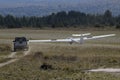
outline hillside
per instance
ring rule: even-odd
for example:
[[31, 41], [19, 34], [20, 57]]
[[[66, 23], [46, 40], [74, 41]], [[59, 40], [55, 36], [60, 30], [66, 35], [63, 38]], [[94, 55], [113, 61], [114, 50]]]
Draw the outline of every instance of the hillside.
[[119, 4], [120, 6], [120, 1], [118, 0], [109, 0], [111, 1], [107, 0], [86, 0], [82, 1], [78, 0], [69, 0], [71, 1], [67, 0], [33, 0], [35, 1], [29, 0], [18, 0], [16, 1], [12, 0], [14, 1], [9, 2], [11, 1], [6, 2], [2, 1], [0, 1], [0, 13], [6, 15], [6, 14], [10, 14], [18, 16], [24, 16], [22, 15], [31, 16], [41, 16], [50, 14], [54, 12], [64, 11], [68, 11], [72, 10], [79, 11], [87, 13], [92, 13], [92, 14], [96, 13], [100, 13], [99, 14], [104, 12], [104, 11], [108, 9], [112, 11], [113, 13], [113, 15], [119, 15], [120, 13], [120, 9]]

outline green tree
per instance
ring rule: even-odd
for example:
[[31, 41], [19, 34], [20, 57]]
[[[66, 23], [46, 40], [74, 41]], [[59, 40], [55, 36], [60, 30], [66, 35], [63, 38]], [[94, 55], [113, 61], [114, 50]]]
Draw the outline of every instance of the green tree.
[[105, 17], [103, 17], [103, 21], [104, 21], [106, 25], [112, 25], [110, 26], [114, 25], [114, 23], [112, 13], [110, 10], [106, 10], [103, 16]]
[[16, 25], [16, 21], [15, 17], [11, 15], [7, 15], [4, 19], [4, 25], [8, 27], [9, 28], [13, 28], [18, 27]]
[[1, 28], [4, 24], [4, 18], [1, 14], [0, 16], [0, 26]]

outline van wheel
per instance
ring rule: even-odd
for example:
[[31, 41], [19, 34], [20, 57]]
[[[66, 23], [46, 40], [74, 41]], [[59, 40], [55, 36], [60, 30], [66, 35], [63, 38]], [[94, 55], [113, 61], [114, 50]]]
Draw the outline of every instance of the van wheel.
[[14, 48], [14, 52], [16, 52], [16, 48]]

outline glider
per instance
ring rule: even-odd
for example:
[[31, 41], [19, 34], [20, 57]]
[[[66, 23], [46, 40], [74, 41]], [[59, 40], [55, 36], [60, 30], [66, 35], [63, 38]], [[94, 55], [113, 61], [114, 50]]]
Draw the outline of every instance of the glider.
[[[91, 36], [91, 33], [86, 33], [84, 34], [72, 34], [73, 37], [64, 39], [56, 39], [42, 40], [29, 40], [30, 43], [40, 42], [41, 43], [54, 42], [67, 42], [71, 44], [75, 42], [77, 43], [81, 43], [81, 45], [84, 41], [89, 40], [102, 38], [114, 36], [116, 35], [114, 34], [101, 35], [97, 36]], [[76, 37], [78, 38], [75, 38]]]

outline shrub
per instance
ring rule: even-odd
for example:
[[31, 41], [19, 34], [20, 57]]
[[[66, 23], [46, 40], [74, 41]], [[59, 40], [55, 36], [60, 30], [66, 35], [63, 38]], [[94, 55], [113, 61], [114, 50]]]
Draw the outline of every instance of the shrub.
[[95, 24], [94, 27], [97, 28], [104, 28], [104, 26], [99, 24]]
[[52, 67], [52, 65], [45, 63], [43, 63], [40, 67], [40, 69], [46, 70], [50, 69], [54, 69]]
[[116, 24], [116, 29], [120, 29], [120, 24], [118, 24], [117, 26]]

